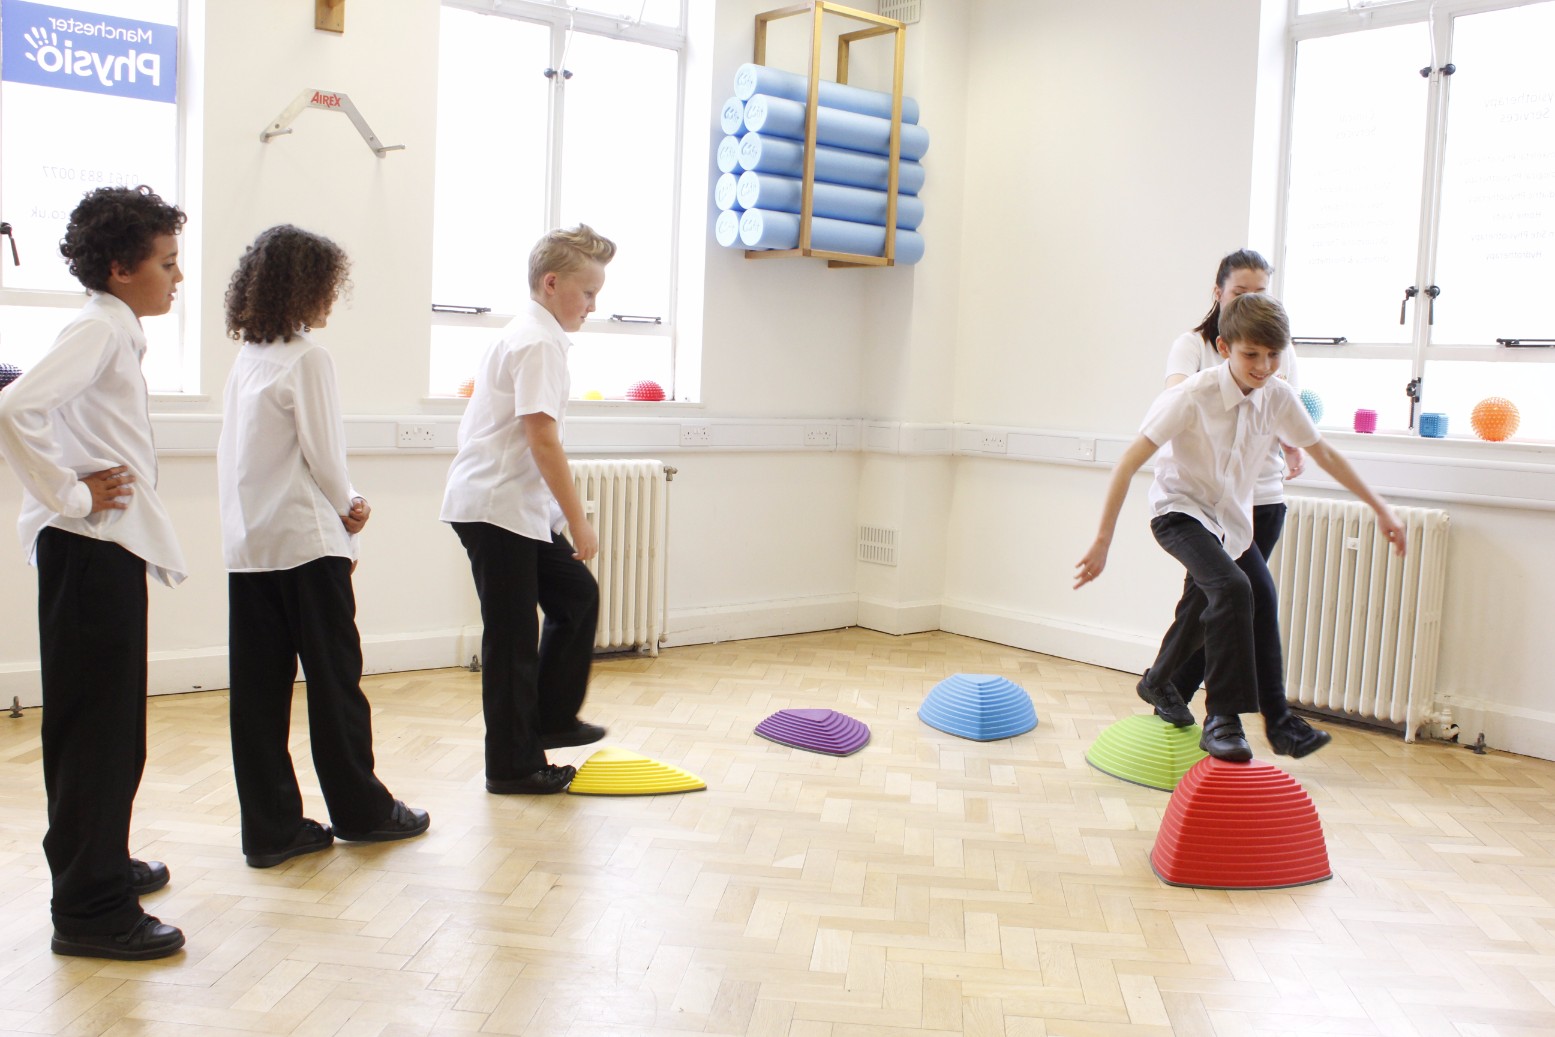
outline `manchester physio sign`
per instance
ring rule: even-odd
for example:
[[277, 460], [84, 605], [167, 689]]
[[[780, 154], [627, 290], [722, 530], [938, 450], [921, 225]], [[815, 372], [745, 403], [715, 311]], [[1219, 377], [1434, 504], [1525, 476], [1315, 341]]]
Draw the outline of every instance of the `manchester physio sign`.
[[14, 0], [0, 2], [0, 33], [3, 37], [0, 66], [4, 81], [168, 103], [176, 102], [177, 27]]

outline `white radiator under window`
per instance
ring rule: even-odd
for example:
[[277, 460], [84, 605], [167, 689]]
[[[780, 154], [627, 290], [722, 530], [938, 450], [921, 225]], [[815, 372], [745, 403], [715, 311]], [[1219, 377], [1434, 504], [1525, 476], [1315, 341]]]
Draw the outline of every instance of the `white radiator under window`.
[[1433, 710], [1444, 588], [1449, 517], [1443, 510], [1399, 507], [1393, 509], [1407, 530], [1406, 555], [1399, 559], [1377, 532], [1375, 515], [1367, 505], [1354, 501], [1290, 497], [1284, 531], [1269, 565], [1279, 589], [1280, 627], [1285, 658], [1287, 697], [1295, 704], [1343, 716], [1401, 726], [1408, 742]]
[[612, 651], [638, 649], [656, 656], [665, 637], [667, 606], [668, 485], [676, 470], [657, 460], [572, 460], [570, 464], [573, 480], [586, 514], [599, 536], [599, 554], [586, 564], [600, 585], [600, 609], [595, 648]]

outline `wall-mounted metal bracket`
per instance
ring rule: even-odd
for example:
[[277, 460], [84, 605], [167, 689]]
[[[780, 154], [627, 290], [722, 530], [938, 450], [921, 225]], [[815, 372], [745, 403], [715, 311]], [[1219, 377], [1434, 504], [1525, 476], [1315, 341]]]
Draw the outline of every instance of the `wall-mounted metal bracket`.
[[381, 158], [388, 152], [405, 149], [405, 145], [384, 145], [373, 132], [346, 93], [307, 88], [260, 133], [261, 142], [267, 142], [273, 137], [293, 133], [290, 124], [304, 109], [311, 108], [345, 113], [371, 149]]

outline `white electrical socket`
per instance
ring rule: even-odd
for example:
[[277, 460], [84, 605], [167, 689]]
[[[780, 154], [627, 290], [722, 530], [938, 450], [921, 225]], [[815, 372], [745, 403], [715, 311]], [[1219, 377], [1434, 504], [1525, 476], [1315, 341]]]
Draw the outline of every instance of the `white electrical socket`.
[[808, 427], [805, 429], [804, 442], [806, 447], [825, 448], [835, 448], [836, 442], [836, 434], [833, 429], [826, 427]]
[[1088, 460], [1095, 460], [1096, 452], [1096, 442], [1094, 439], [1084, 438], [1078, 441], [1077, 448], [1077, 455], [1079, 459]]
[[1007, 453], [1007, 434], [1001, 431], [986, 430], [982, 433], [981, 442], [981, 449], [986, 452]]
[[689, 447], [708, 446], [712, 444], [711, 426], [706, 424], [681, 424], [680, 429], [680, 445]]
[[397, 446], [402, 449], [429, 449], [435, 446], [435, 428], [430, 425], [407, 423], [397, 423]]

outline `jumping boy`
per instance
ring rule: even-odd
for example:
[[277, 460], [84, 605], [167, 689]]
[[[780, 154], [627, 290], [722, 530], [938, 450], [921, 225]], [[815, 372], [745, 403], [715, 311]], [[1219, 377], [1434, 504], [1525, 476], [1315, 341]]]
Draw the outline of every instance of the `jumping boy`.
[[[458, 435], [458, 450], [450, 470], [440, 518], [452, 524], [469, 556], [483, 619], [482, 676], [487, 791], [496, 794], [552, 794], [566, 789], [576, 768], [547, 764], [544, 750], [599, 741], [606, 729], [580, 720], [577, 714], [586, 693], [598, 616], [598, 586], [584, 563], [598, 552], [598, 540], [575, 491], [562, 441], [561, 426], [570, 392], [567, 333], [579, 331], [594, 306], [616, 246], [584, 225], [544, 235], [531, 252], [528, 269], [531, 302], [482, 357]], [[543, 634], [538, 629], [536, 605], [545, 612]], [[574, 543], [559, 532], [565, 523]]]
[[[1276, 441], [1305, 450], [1318, 465], [1375, 511], [1380, 532], [1401, 556], [1405, 548], [1404, 530], [1386, 503], [1369, 488], [1342, 455], [1321, 438], [1295, 391], [1274, 376], [1289, 339], [1289, 320], [1279, 301], [1255, 292], [1233, 298], [1223, 309], [1216, 346], [1226, 362], [1192, 376], [1160, 395], [1113, 471], [1097, 537], [1077, 566], [1076, 589], [1101, 575], [1117, 521], [1133, 475], [1159, 450], [1150, 497], [1152, 531], [1161, 547], [1181, 562], [1208, 602], [1199, 616], [1179, 610], [1137, 691], [1166, 720], [1187, 727], [1193, 717], [1169, 680], [1153, 680], [1152, 675], [1171, 675], [1202, 643], [1206, 653], [1206, 716], [1199, 746], [1220, 760], [1247, 761], [1252, 755], [1238, 714], [1262, 709], [1271, 745], [1282, 754], [1301, 756], [1327, 741], [1290, 710], [1285, 700], [1277, 614], [1273, 608], [1254, 608], [1255, 600], [1275, 601], [1267, 565], [1252, 543], [1252, 500], [1260, 468]], [[1267, 585], [1254, 594], [1253, 580]]]
[[187, 575], [172, 523], [157, 494], [157, 461], [141, 362], [148, 344], [139, 320], [169, 312], [179, 281], [178, 236], [186, 216], [146, 187], [97, 189], [72, 211], [60, 251], [91, 297], [42, 359], [0, 396], [0, 448], [24, 489], [19, 527], [23, 548], [38, 571], [43, 763], [49, 825], [43, 844], [53, 878], [53, 949], [56, 953], [124, 960], [166, 958], [184, 945], [183, 933], [142, 911], [138, 897], [168, 884], [165, 865], [132, 859], [127, 851], [132, 807], [146, 756], [147, 573], [174, 587]]

